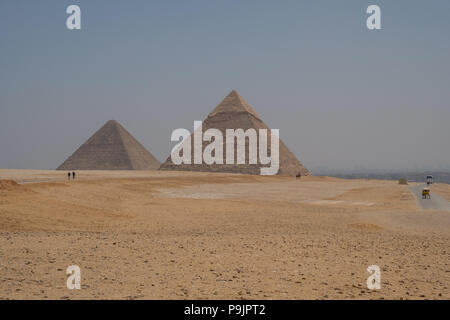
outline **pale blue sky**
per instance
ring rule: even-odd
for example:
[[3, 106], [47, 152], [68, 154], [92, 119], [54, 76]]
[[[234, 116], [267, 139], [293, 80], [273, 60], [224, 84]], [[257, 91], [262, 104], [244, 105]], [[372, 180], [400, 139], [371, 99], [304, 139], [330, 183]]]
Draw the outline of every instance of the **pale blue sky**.
[[[163, 161], [171, 150], [170, 133], [177, 128], [192, 128], [194, 120], [201, 120], [233, 89], [238, 90], [272, 128], [279, 128], [282, 139], [307, 167], [313, 170], [322, 166], [339, 170], [359, 168], [396, 169], [450, 167], [450, 89], [450, 0], [419, 1], [372, 1], [354, 0], [302, 1], [264, 0], [104, 1], [48, 0], [37, 1], [1, 0], [0, 6], [0, 168], [52, 169], [58, 166], [107, 120], [116, 119], [158, 158]], [[368, 31], [365, 25], [368, 4], [379, 4], [382, 10], [382, 31]], [[82, 31], [66, 30], [66, 7], [71, 4], [79, 4], [82, 11]]]

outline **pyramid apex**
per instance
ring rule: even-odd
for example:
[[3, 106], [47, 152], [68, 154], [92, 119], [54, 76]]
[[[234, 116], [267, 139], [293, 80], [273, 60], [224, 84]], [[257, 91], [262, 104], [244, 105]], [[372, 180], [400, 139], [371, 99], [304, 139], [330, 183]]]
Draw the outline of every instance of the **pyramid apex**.
[[237, 90], [233, 89], [228, 95], [227, 97], [234, 97], [239, 99], [239, 101], [240, 99], [242, 104], [242, 99], [245, 103], [245, 101], [242, 97]]
[[108, 120], [103, 126], [102, 128], [113, 128], [120, 131], [123, 130], [125, 130], [123, 126], [116, 120], [112, 119], [113, 120]]
[[237, 90], [233, 89], [222, 101], [209, 115], [209, 118], [219, 113], [242, 112], [246, 112], [250, 114], [259, 119], [260, 119], [259, 115], [256, 112], [244, 99], [238, 92]]

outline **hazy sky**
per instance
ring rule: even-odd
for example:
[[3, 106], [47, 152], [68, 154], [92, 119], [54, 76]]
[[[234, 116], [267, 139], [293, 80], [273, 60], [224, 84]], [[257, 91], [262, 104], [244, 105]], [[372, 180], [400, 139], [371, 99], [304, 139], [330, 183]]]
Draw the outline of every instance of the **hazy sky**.
[[[170, 133], [178, 127], [192, 130], [193, 120], [201, 120], [233, 89], [238, 90], [271, 128], [279, 128], [282, 139], [307, 167], [314, 171], [321, 166], [339, 170], [360, 168], [395, 169], [450, 167], [450, 0], [421, 1], [305, 0], [234, 0], [88, 1], [43, 0], [37, 1], [0, 0], [0, 168], [54, 169], [109, 119], [116, 119], [160, 160], [165, 160], [171, 150]], [[82, 31], [69, 31], [66, 27], [66, 7], [77, 3], [82, 9]], [[369, 4], [378, 4], [382, 11], [382, 30], [370, 31], [366, 28], [366, 9]]]

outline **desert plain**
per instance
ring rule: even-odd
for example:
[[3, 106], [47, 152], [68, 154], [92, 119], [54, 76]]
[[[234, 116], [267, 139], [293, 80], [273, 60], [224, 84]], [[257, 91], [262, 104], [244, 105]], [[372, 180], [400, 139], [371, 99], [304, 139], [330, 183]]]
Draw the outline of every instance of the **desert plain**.
[[[348, 180], [326, 177], [268, 177], [232, 174], [154, 171], [78, 171], [76, 181], [68, 180], [65, 171], [21, 170], [0, 170], [0, 299], [450, 299], [450, 210], [423, 210], [408, 186], [393, 181], [373, 180]], [[81, 290], [68, 290], [66, 268], [77, 264], [81, 270]], [[365, 282], [370, 275], [366, 270], [369, 265], [378, 265], [381, 270], [381, 290], [369, 290]], [[436, 183], [431, 191], [450, 201], [450, 185]]]

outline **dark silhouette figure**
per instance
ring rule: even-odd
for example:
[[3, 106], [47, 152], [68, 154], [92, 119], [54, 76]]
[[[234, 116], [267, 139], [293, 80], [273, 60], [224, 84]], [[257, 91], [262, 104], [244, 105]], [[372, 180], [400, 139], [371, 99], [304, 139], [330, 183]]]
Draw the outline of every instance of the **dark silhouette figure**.
[[301, 178], [301, 174], [299, 172], [296, 176], [297, 179]]
[[71, 174], [72, 173], [68, 172], [68, 180], [70, 180]]
[[75, 179], [75, 172], [72, 172], [72, 175], [74, 181]]

